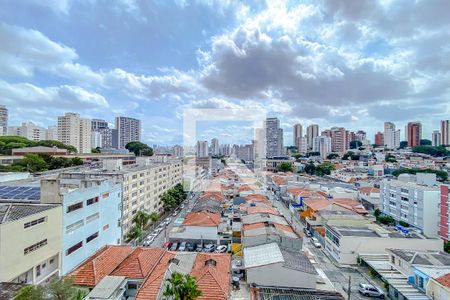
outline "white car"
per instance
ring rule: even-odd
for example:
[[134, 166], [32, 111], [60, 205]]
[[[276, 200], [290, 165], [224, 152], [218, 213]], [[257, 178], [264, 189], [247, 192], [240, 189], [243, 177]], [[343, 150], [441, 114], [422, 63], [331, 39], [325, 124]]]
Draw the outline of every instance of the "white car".
[[377, 297], [382, 299], [385, 297], [383, 292], [378, 288], [371, 284], [360, 283], [359, 286], [358, 290], [362, 295], [372, 297]]
[[220, 245], [216, 248], [215, 252], [218, 253], [223, 253], [227, 252], [228, 248], [226, 245]]
[[173, 211], [175, 212], [171, 215], [174, 217], [176, 217], [178, 215], [178, 211]]

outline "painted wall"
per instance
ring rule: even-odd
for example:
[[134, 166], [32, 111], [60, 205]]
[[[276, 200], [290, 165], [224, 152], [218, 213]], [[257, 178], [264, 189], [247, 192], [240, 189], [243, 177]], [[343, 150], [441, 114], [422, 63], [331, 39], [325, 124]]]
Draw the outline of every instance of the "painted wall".
[[314, 289], [316, 288], [317, 275], [315, 275], [303, 272], [282, 267], [282, 263], [277, 263], [258, 267], [250, 268], [246, 269], [247, 271], [247, 280], [248, 284], [255, 283], [258, 285], [268, 286], [287, 287]]

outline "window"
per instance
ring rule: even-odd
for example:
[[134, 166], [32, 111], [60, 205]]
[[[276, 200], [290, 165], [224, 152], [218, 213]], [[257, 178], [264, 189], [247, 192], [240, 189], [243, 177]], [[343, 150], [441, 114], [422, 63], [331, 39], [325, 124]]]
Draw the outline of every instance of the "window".
[[41, 241], [28, 247], [24, 249], [24, 255], [26, 255], [46, 245], [47, 245], [47, 239], [45, 239]]
[[67, 213], [69, 213], [76, 210], [81, 209], [83, 206], [83, 202], [78, 202], [78, 203], [71, 205], [67, 207]]
[[83, 243], [82, 241], [81, 241], [77, 243], [66, 250], [66, 256], [67, 256], [74, 252], [80, 248], [82, 247]]
[[70, 233], [83, 226], [84, 225], [84, 221], [82, 220], [80, 220], [71, 224], [66, 227], [66, 233]]
[[99, 218], [99, 213], [97, 213], [99, 212], [95, 213], [87, 217], [86, 218], [86, 224], [87, 224]]
[[24, 225], [24, 229], [40, 224], [44, 222], [46, 222], [46, 217], [43, 217], [26, 223]]
[[99, 197], [93, 197], [95, 198], [88, 199], [87, 202], [87, 206], [97, 203], [99, 201]]
[[97, 238], [99, 234], [99, 232], [97, 232], [93, 234], [88, 237], [87, 236], [86, 243], [88, 243], [93, 240]]

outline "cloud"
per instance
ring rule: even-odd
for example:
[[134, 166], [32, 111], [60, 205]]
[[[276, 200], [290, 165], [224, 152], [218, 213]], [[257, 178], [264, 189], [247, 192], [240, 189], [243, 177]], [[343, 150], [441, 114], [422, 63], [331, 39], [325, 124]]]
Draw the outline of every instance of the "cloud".
[[92, 109], [108, 108], [109, 105], [105, 97], [97, 93], [91, 92], [77, 86], [64, 85], [52, 87], [44, 87], [44, 88], [28, 83], [18, 83], [14, 84], [3, 81], [0, 81], [0, 93], [2, 100], [7, 106], [26, 107], [30, 106], [33, 108], [45, 107], [47, 109], [57, 108], [58, 109], [66, 109], [79, 111], [81, 110], [85, 111]]

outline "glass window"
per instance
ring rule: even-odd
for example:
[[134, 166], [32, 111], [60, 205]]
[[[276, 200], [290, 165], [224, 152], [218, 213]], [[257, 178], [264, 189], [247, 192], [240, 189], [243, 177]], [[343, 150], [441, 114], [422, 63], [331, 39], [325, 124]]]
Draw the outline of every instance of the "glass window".
[[99, 197], [93, 197], [95, 198], [88, 199], [87, 202], [87, 206], [97, 203], [99, 201]]
[[24, 255], [26, 255], [46, 245], [47, 245], [47, 239], [44, 239], [39, 242], [28, 247], [24, 249]]
[[46, 217], [43, 217], [26, 223], [24, 225], [24, 229], [40, 224], [44, 222], [46, 222]]
[[83, 243], [82, 241], [81, 241], [77, 243], [66, 250], [66, 256], [67, 256], [74, 252], [80, 248], [82, 247]]
[[93, 240], [97, 238], [99, 234], [99, 232], [97, 232], [93, 234], [88, 237], [87, 236], [86, 243], [88, 243]]
[[67, 207], [67, 213], [69, 213], [76, 210], [81, 209], [83, 206], [83, 202], [78, 202], [78, 203], [71, 205]]

